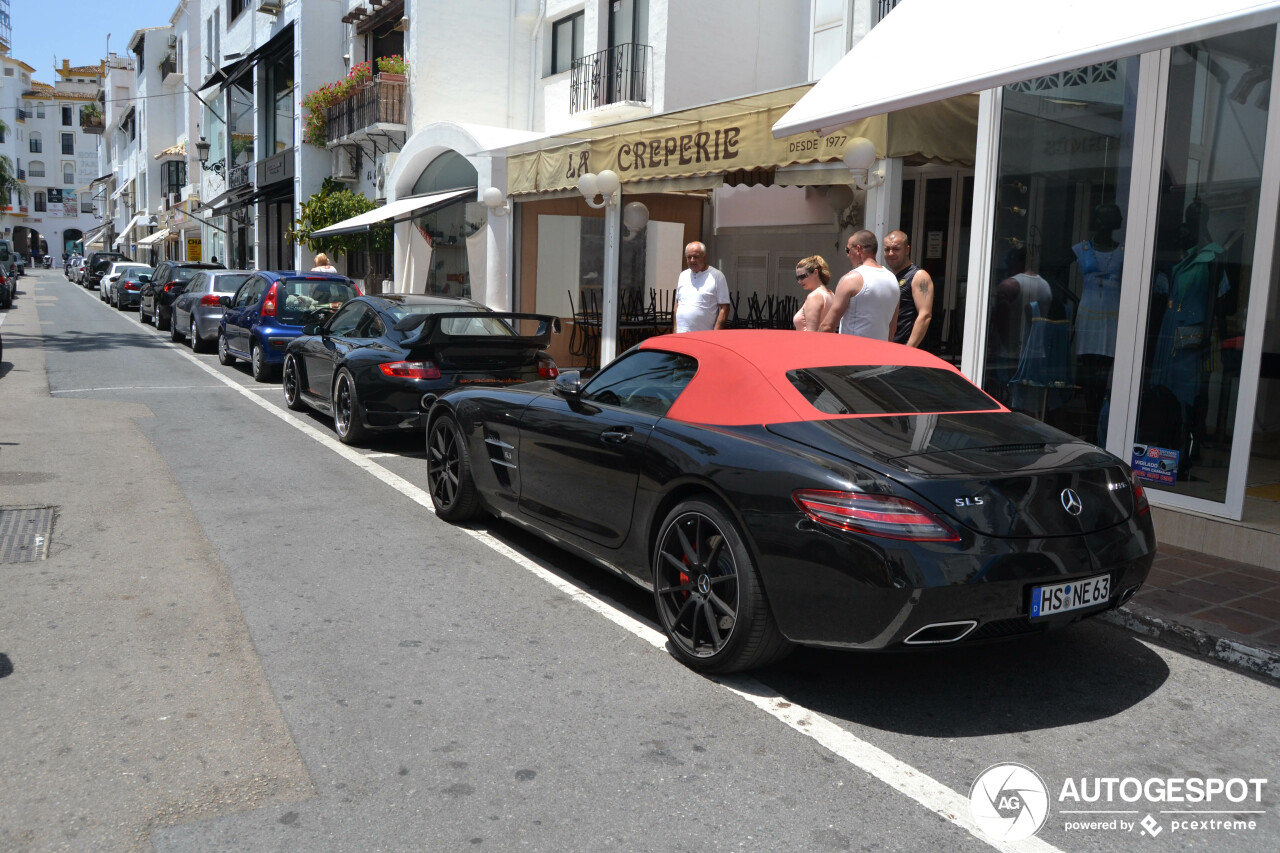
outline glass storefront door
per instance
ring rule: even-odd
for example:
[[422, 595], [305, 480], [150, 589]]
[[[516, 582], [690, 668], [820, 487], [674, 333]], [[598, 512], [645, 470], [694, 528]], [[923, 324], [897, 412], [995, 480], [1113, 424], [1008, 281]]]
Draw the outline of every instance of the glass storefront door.
[[1230, 469], [1234, 443], [1250, 437], [1233, 433], [1246, 335], [1263, 335], [1265, 317], [1247, 317], [1252, 282], [1276, 28], [1266, 27], [1176, 47], [1170, 52], [1161, 170], [1154, 192], [1158, 201], [1146, 316], [1140, 317], [1142, 356], [1132, 439], [1135, 471], [1155, 489], [1215, 503], [1228, 502], [1229, 474], [1244, 476]]
[[1118, 329], [1137, 103], [1138, 61], [1137, 57], [1089, 66], [1004, 87], [991, 260], [983, 388], [1005, 404], [1095, 443], [1104, 444]]

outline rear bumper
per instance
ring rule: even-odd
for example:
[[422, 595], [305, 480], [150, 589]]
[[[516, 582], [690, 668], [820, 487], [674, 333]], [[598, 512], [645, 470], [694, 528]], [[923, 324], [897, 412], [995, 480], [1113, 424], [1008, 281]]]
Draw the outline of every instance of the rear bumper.
[[[759, 549], [761, 574], [774, 614], [784, 635], [801, 644], [879, 650], [911, 648], [907, 640], [933, 624], [974, 623], [956, 634], [959, 642], [1001, 639], [1060, 627], [1119, 606], [1145, 582], [1155, 555], [1155, 537], [1148, 515], [1090, 535], [1029, 540], [1003, 540], [969, 535], [962, 543], [921, 543], [853, 536], [812, 523], [795, 514], [784, 519], [746, 518]], [[1109, 600], [1090, 607], [1035, 619], [1030, 618], [1031, 589], [1091, 577], [1106, 573], [1110, 576]]]

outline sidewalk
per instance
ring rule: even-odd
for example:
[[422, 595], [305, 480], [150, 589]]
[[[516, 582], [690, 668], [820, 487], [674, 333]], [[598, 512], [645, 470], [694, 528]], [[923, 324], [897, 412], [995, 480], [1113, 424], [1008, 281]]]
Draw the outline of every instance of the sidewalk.
[[1280, 571], [1242, 563], [1174, 546], [1161, 545], [1146, 584], [1128, 604], [1102, 618], [1184, 652], [1201, 655], [1280, 683]]

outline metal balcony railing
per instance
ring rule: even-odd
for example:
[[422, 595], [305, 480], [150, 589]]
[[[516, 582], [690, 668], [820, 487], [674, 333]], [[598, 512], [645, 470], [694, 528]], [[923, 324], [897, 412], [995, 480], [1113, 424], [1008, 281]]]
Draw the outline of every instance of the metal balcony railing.
[[357, 91], [351, 98], [331, 106], [326, 110], [327, 136], [330, 141], [338, 140], [376, 124], [406, 124], [406, 82], [402, 80], [386, 80], [379, 77], [373, 79], [368, 86]]
[[876, 14], [874, 23], [878, 23], [893, 10], [900, 0], [877, 0], [876, 5]]
[[26, 170], [20, 168], [16, 170], [16, 175], [18, 180], [22, 181], [26, 180], [27, 176]]
[[570, 88], [570, 112], [575, 113], [618, 103], [647, 103], [649, 99], [648, 90], [648, 71], [651, 48], [646, 44], [626, 43], [601, 51], [576, 61], [571, 69]]
[[167, 78], [169, 75], [177, 72], [177, 64], [176, 51], [170, 50], [161, 61], [160, 68], [162, 76], [162, 80]]

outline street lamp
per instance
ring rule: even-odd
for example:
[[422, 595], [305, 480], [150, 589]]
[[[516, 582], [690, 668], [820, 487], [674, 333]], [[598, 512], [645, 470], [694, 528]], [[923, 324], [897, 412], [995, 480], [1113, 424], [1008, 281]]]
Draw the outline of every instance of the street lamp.
[[[587, 172], [580, 176], [577, 187], [589, 206], [595, 209], [617, 206], [620, 200], [620, 190], [621, 182], [619, 176], [611, 170], [604, 170], [598, 174]], [[598, 203], [593, 200], [598, 194], [603, 199]]]
[[195, 144], [198, 160], [202, 169], [209, 169], [222, 177], [226, 165], [220, 160], [216, 161], [210, 166], [208, 163], [211, 148], [211, 144], [202, 135], [199, 141]]
[[882, 186], [885, 181], [884, 172], [871, 172], [877, 158], [877, 153], [875, 145], [872, 141], [864, 137], [856, 137], [848, 143], [842, 159], [853, 175], [853, 182], [859, 189], [868, 190]]
[[482, 194], [481, 201], [488, 208], [490, 212], [496, 216], [504, 216], [508, 213], [510, 209], [503, 192], [499, 189], [495, 187], [489, 187]]

